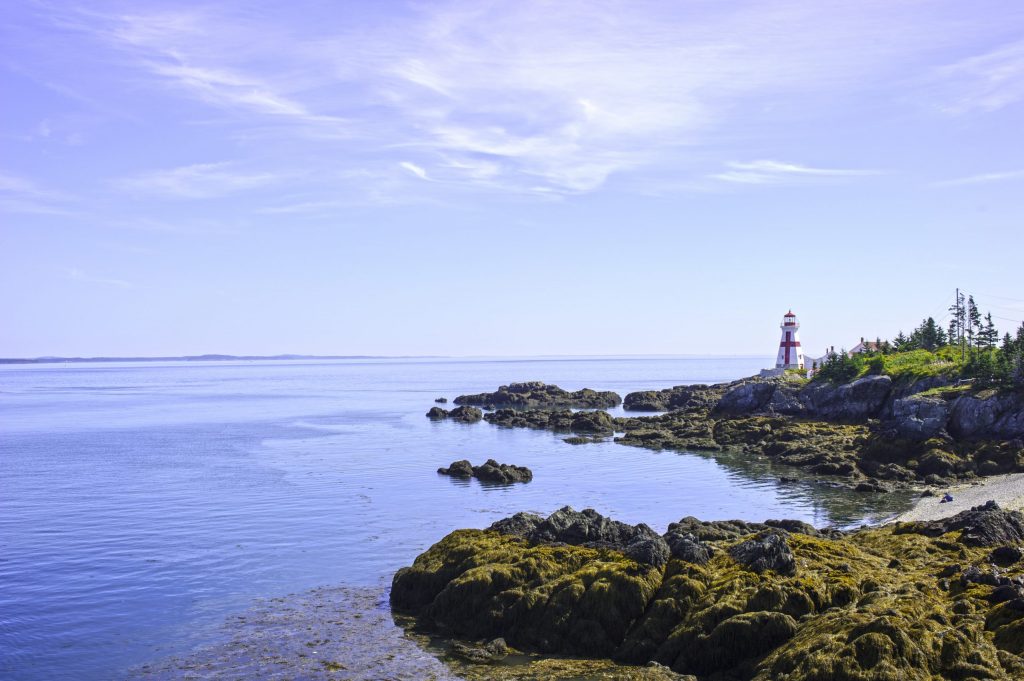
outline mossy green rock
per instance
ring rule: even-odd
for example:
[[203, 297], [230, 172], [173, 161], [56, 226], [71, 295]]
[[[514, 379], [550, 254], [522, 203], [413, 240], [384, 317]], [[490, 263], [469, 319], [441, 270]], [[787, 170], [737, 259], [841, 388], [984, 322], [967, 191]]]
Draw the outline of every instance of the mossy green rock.
[[638, 563], [614, 551], [570, 546], [530, 546], [525, 540], [488, 531], [462, 530], [452, 533], [418, 557], [412, 566], [399, 571], [394, 578], [390, 603], [400, 612], [415, 613], [423, 625], [456, 635], [477, 638], [503, 637], [513, 645], [534, 650], [609, 657], [635, 620], [642, 615], [661, 582], [661, 569]]
[[[460, 530], [449, 535], [395, 575], [391, 599], [396, 610], [414, 614], [425, 629], [477, 640], [504, 636], [512, 646], [530, 651], [609, 657], [628, 664], [660, 663], [679, 673], [714, 679], [881, 681], [911, 679], [1024, 679], [1024, 560], [1002, 568], [988, 562], [994, 545], [977, 546], [972, 524], [988, 520], [969, 519], [941, 536], [922, 534], [913, 526], [865, 529], [845, 536], [781, 532], [796, 568], [783, 574], [768, 568], [758, 572], [734, 558], [735, 548], [756, 537], [736, 523], [737, 535], [723, 532], [705, 540], [713, 553], [703, 565], [674, 558], [661, 568], [638, 563], [613, 550], [535, 543], [490, 531]], [[986, 506], [988, 519], [1013, 524], [1017, 516]], [[682, 525], [695, 526], [699, 521], [687, 518]]]

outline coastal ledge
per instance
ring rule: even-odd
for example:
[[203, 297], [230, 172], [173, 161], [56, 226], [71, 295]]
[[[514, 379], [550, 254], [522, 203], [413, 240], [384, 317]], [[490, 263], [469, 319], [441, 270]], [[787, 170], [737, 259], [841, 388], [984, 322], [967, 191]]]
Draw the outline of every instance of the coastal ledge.
[[[939, 523], [905, 523], [844, 533], [818, 530], [797, 521], [770, 521], [764, 524], [684, 518], [660, 536], [645, 526], [620, 524], [591, 510], [577, 512], [565, 507], [547, 518], [520, 513], [482, 530], [456, 530], [395, 574], [390, 599], [394, 611], [414, 616], [419, 629], [477, 641], [503, 637], [512, 646], [541, 653], [581, 655], [633, 664], [658, 663], [678, 673], [717, 679], [835, 679], [839, 681], [951, 678], [1024, 679], [1024, 563], [1019, 546], [1024, 542], [1024, 516], [992, 504], [974, 508]], [[629, 550], [646, 544], [648, 550]]]
[[454, 401], [456, 405], [472, 405], [486, 408], [490, 410], [501, 408], [522, 409], [538, 408], [591, 409], [613, 408], [622, 403], [622, 398], [616, 393], [609, 391], [596, 391], [586, 388], [573, 392], [567, 391], [556, 385], [551, 385], [538, 381], [529, 381], [500, 386], [497, 391], [492, 392], [458, 396]]
[[845, 383], [811, 382], [788, 375], [771, 379], [747, 378], [723, 384], [678, 386], [667, 390], [634, 392], [625, 397], [624, 408], [631, 411], [656, 410], [666, 412], [649, 416], [613, 417], [606, 412], [549, 408], [498, 409], [482, 417], [495, 426], [545, 429], [560, 433], [607, 436], [621, 432], [616, 443], [660, 450], [716, 452], [727, 449], [760, 455], [866, 492], [926, 486], [937, 487], [1001, 474], [1024, 472], [1024, 394], [1012, 391], [972, 390], [937, 376], [915, 381], [895, 381], [888, 376], [867, 376]]

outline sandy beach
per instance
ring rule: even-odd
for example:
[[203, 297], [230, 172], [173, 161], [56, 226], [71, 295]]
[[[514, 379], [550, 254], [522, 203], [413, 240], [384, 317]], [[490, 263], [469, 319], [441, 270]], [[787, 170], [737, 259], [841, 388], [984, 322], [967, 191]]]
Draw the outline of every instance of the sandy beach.
[[[947, 489], [936, 490], [936, 496], [922, 497], [912, 509], [894, 518], [891, 522], [900, 522], [924, 520], [933, 520], [952, 516], [993, 499], [1003, 508], [1009, 510], [1024, 510], [1024, 472], [990, 477], [976, 483], [953, 486]], [[940, 503], [941, 495], [947, 491], [954, 497], [952, 502]]]

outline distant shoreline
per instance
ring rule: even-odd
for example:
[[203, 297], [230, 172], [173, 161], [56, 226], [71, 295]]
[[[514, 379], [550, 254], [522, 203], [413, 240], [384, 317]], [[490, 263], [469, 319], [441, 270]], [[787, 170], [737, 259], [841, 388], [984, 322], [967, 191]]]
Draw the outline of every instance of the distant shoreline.
[[0, 358], [0, 364], [30, 364], [63, 363], [138, 362], [193, 361], [199, 362], [210, 361], [252, 361], [295, 360], [341, 360], [364, 359], [406, 359], [411, 357], [359, 355], [336, 356], [296, 355], [291, 354], [268, 356], [243, 356], [212, 354], [207, 355], [155, 357], [52, 357], [30, 358]]
[[158, 362], [181, 361], [203, 362], [212, 361], [280, 361], [303, 360], [359, 360], [382, 359], [435, 359], [474, 360], [489, 359], [513, 361], [520, 360], [555, 361], [601, 359], [760, 359], [767, 356], [757, 355], [656, 355], [548, 355], [526, 356], [479, 355], [465, 356], [430, 355], [308, 355], [286, 354], [268, 356], [211, 354], [204, 355], [151, 357], [153, 356], [129, 357], [49, 357], [27, 358], [0, 358], [0, 365], [21, 364], [92, 363], [131, 362]]

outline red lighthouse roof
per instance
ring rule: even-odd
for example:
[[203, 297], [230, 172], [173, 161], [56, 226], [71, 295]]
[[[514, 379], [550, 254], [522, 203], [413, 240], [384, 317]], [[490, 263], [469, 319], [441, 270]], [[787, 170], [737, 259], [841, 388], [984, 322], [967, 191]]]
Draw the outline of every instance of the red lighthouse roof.
[[795, 315], [790, 308], [790, 311], [786, 313], [785, 317], [795, 317]]

